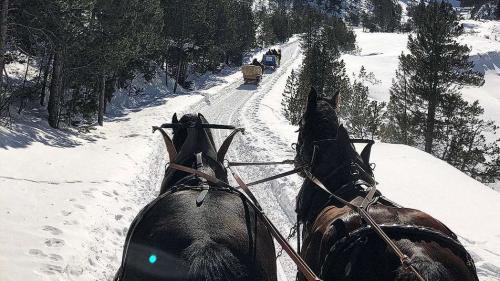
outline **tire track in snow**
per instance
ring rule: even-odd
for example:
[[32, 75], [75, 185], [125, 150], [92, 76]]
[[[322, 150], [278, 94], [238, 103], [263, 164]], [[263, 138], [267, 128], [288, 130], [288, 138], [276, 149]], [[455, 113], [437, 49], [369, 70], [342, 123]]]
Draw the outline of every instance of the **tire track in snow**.
[[[216, 95], [211, 96], [209, 105], [203, 102], [197, 104], [191, 108], [192, 112], [201, 112], [211, 123], [229, 124], [246, 128], [246, 135], [236, 137], [228, 153], [228, 158], [234, 161], [263, 161], [290, 158], [290, 145], [284, 141], [260, 119], [259, 112], [263, 98], [272, 90], [278, 80], [283, 78], [294, 64], [300, 53], [299, 41], [295, 40], [281, 46], [283, 55], [281, 66], [273, 72], [265, 75], [257, 87], [250, 85], [242, 85], [242, 79], [226, 86]], [[280, 188], [295, 183], [284, 178], [283, 180], [265, 183], [251, 188], [252, 190], [269, 217], [276, 225], [280, 232], [286, 236], [295, 222], [294, 203], [282, 198]], [[238, 170], [246, 182], [272, 175], [282, 170], [291, 168], [270, 166], [268, 167], [243, 167]], [[287, 275], [287, 280], [294, 280], [296, 268], [292, 261], [285, 254], [278, 260]], [[229, 132], [222, 130], [213, 130], [215, 140], [219, 146]], [[290, 242], [295, 245], [293, 238]]]

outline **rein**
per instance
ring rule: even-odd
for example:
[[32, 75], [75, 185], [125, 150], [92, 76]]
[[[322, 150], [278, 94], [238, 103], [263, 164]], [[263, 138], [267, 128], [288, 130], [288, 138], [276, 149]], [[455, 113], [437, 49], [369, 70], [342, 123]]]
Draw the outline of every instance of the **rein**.
[[378, 236], [386, 243], [393, 252], [399, 259], [401, 264], [406, 267], [413, 271], [420, 281], [426, 281], [415, 268], [411, 263], [411, 259], [399, 249], [399, 248], [376, 222], [368, 213], [364, 208], [355, 205], [330, 192], [322, 182], [311, 174], [308, 170], [304, 170], [306, 177], [322, 190], [329, 194], [331, 199], [333, 199], [350, 208], [354, 211], [358, 213], [373, 229]]

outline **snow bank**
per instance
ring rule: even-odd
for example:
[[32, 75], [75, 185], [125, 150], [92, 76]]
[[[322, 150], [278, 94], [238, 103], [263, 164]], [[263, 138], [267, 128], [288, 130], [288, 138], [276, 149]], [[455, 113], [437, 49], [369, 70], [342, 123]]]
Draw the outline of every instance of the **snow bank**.
[[82, 135], [69, 131], [59, 131], [48, 128], [45, 121], [41, 119], [32, 124], [15, 124], [11, 130], [0, 127], [0, 221], [2, 228], [0, 236], [0, 281], [35, 280], [110, 280], [121, 260], [122, 246], [129, 224], [140, 208], [157, 195], [165, 161], [166, 153], [160, 136], [151, 134], [151, 126], [168, 122], [175, 111], [181, 114], [189, 105], [202, 99], [200, 95], [168, 96], [169, 92], [160, 85], [145, 84], [141, 87], [160, 89], [153, 99], [127, 108], [121, 106], [117, 116], [108, 116], [104, 126]]

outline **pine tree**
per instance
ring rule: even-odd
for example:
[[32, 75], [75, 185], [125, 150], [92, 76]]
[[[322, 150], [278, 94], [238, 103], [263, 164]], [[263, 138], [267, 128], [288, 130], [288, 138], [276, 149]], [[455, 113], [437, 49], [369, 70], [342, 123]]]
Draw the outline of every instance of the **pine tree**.
[[477, 101], [471, 104], [463, 100], [459, 91], [462, 85], [480, 85], [484, 82], [482, 74], [473, 71], [473, 64], [469, 59], [469, 47], [456, 43], [456, 37], [462, 33], [463, 29], [451, 7], [445, 3], [432, 2], [427, 5], [422, 2], [413, 10], [413, 15], [420, 17], [413, 20], [416, 28], [415, 36], [410, 35], [408, 46], [410, 54], [400, 56], [400, 65], [391, 89], [391, 95], [382, 132], [383, 140], [414, 145], [446, 161], [472, 177], [484, 182], [491, 182], [500, 177], [500, 148], [497, 142], [488, 141], [487, 135], [494, 135], [497, 128], [493, 122], [481, 120], [483, 110]]
[[382, 113], [386, 103], [369, 100], [369, 91], [367, 83], [377, 83], [374, 79], [373, 73], [367, 73], [365, 68], [363, 66], [356, 78], [353, 82], [348, 93], [344, 96], [342, 96], [341, 109], [341, 116], [352, 135], [359, 138], [374, 137], [379, 135], [380, 126], [382, 121]]
[[443, 129], [440, 134], [441, 158], [477, 180], [487, 183], [491, 183], [500, 178], [500, 140], [488, 142], [487, 135], [495, 135], [498, 128], [493, 121], [486, 121], [481, 118], [485, 110], [480, 107], [478, 101], [470, 104], [465, 101], [457, 94], [448, 96], [444, 102], [443, 109], [444, 124]]
[[411, 93], [417, 95], [426, 101], [427, 107], [425, 126], [425, 151], [431, 153], [433, 148], [434, 136], [436, 129], [436, 114], [439, 106], [445, 96], [455, 91], [462, 85], [480, 85], [484, 84], [483, 74], [473, 71], [473, 63], [468, 59], [470, 50], [467, 46], [458, 44], [456, 38], [463, 33], [463, 26], [459, 23], [458, 18], [449, 3], [432, 1], [427, 5], [422, 2], [419, 6], [423, 18], [417, 21], [416, 31], [415, 35], [410, 35], [408, 43], [409, 54], [400, 56], [401, 68], [410, 76], [409, 85]]
[[499, 20], [500, 20], [500, 0], [497, 0], [496, 11], [496, 19]]
[[[300, 122], [302, 109], [301, 108], [305, 101], [301, 100], [305, 97], [304, 96], [300, 96], [298, 92], [298, 76], [296, 71], [293, 69], [290, 75], [287, 80], [283, 95], [283, 98], [281, 103], [282, 107], [282, 112], [285, 118], [290, 121], [291, 125], [296, 125]], [[300, 71], [297, 72], [300, 73]]]
[[396, 1], [392, 0], [372, 0], [368, 2], [369, 6], [370, 13], [364, 13], [362, 17], [363, 19], [363, 26], [371, 31], [393, 32], [400, 27], [402, 12], [402, 8], [400, 4]]
[[425, 117], [420, 113], [424, 110], [421, 107], [423, 103], [421, 99], [410, 90], [410, 77], [408, 73], [400, 67], [396, 72], [396, 77], [393, 82], [390, 92], [390, 99], [384, 117], [387, 121], [381, 126], [383, 127], [381, 135], [384, 142], [399, 143], [410, 145], [415, 145], [420, 136], [424, 134], [419, 125], [418, 120], [421, 120]]

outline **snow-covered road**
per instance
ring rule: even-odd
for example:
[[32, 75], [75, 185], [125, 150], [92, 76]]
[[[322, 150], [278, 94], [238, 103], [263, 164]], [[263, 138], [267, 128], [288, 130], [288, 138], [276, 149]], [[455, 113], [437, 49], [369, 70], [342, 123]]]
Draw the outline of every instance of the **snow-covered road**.
[[[229, 124], [245, 128], [246, 134], [236, 137], [229, 151], [227, 158], [233, 161], [263, 161], [293, 158], [295, 152], [290, 148], [291, 142], [272, 128], [272, 124], [265, 120], [274, 121], [275, 116], [269, 115], [262, 116], [262, 111], [269, 107], [263, 101], [272, 92], [282, 92], [287, 78], [294, 67], [300, 65], [302, 58], [299, 39], [295, 37], [281, 47], [282, 51], [282, 61], [280, 67], [273, 71], [267, 70], [258, 86], [249, 84], [244, 84], [241, 78], [214, 93], [205, 93], [206, 99], [191, 107], [191, 112], [202, 112], [209, 122], [221, 124]], [[287, 193], [283, 191], [282, 186], [289, 186], [294, 190], [298, 189], [296, 184], [289, 184], [289, 178], [258, 185], [253, 190], [257, 198], [271, 219], [277, 226], [282, 233], [288, 233], [295, 220], [294, 214], [293, 195], [286, 200], [282, 200]], [[270, 167], [244, 167], [239, 169], [240, 174], [247, 182], [275, 174], [281, 170], [289, 169], [292, 167]], [[293, 280], [295, 272], [295, 266], [288, 257], [281, 257], [280, 263], [287, 276], [287, 280]], [[222, 130], [214, 130], [215, 142], [220, 145], [229, 132]], [[280, 110], [279, 102], [272, 110]], [[296, 242], [292, 240], [293, 246]]]

